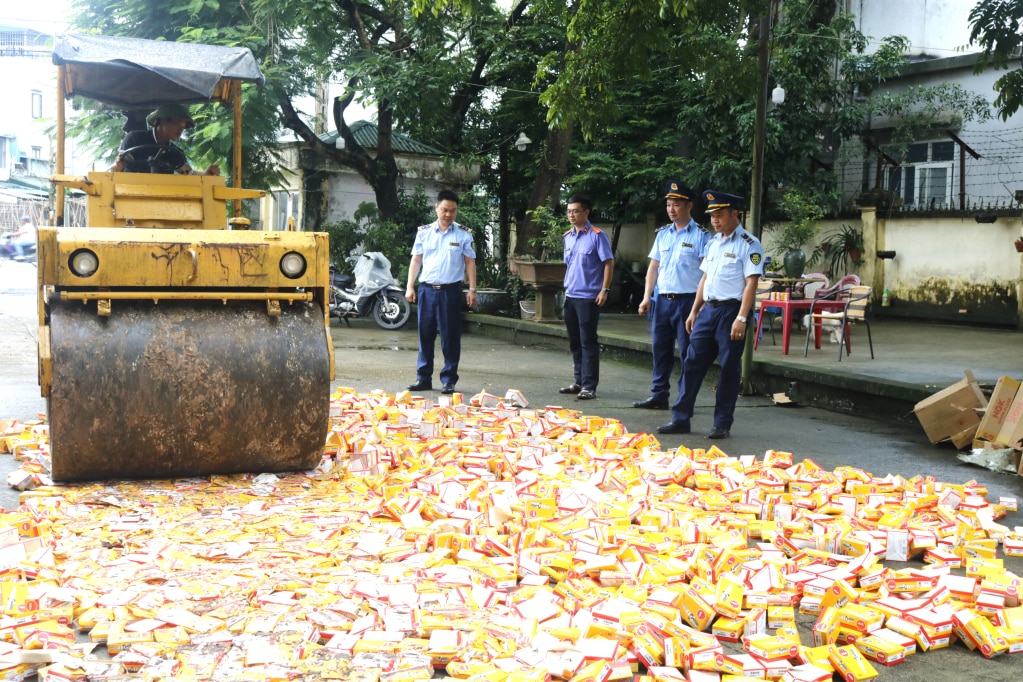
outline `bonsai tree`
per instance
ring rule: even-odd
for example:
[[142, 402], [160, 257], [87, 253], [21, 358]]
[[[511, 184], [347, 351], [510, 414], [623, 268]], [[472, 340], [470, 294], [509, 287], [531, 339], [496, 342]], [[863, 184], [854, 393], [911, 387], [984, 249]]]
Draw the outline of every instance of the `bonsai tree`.
[[573, 227], [565, 215], [555, 213], [551, 208], [545, 205], [529, 211], [530, 219], [540, 227], [541, 231], [539, 235], [530, 240], [529, 244], [533, 255], [537, 260], [549, 262], [559, 262], [563, 260], [564, 242], [564, 233]]

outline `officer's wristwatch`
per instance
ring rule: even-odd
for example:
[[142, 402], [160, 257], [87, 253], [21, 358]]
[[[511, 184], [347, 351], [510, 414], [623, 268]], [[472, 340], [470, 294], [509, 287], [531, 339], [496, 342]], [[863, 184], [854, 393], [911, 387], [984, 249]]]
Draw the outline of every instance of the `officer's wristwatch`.
[[747, 322], [747, 318], [746, 316], [738, 315], [735, 320], [741, 321], [739, 322], [746, 323]]

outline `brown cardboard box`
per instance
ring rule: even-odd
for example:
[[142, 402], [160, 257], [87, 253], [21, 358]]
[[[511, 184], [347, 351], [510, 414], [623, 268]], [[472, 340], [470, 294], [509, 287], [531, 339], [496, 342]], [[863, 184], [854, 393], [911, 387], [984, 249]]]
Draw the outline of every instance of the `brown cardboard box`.
[[976, 409], [986, 407], [987, 403], [971, 371], [964, 371], [966, 378], [917, 403], [914, 410], [929, 439], [933, 444], [949, 439], [958, 449], [970, 445], [981, 419]]
[[1007, 411], [995, 442], [1012, 447], [1019, 448], [1018, 442], [1023, 438], [1023, 392], [1018, 392]]
[[994, 389], [978, 428], [976, 437], [981, 440], [998, 443], [1005, 444], [998, 440], [1000, 433], [1013, 402], [1017, 395], [1021, 382], [1008, 376], [1003, 376], [998, 381]]

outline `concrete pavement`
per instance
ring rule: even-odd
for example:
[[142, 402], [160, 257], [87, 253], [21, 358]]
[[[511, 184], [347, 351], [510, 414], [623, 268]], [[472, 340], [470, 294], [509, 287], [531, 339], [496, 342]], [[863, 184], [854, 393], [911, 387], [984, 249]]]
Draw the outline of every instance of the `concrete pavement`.
[[[982, 386], [993, 387], [1001, 375], [1023, 378], [1023, 333], [1013, 330], [928, 323], [880, 317], [869, 322], [875, 358], [870, 357], [865, 326], [852, 327], [852, 353], [838, 361], [838, 346], [825, 339], [818, 351], [811, 341], [808, 356], [804, 357], [805, 333], [794, 328], [788, 356], [782, 353], [781, 320], [776, 321], [777, 346], [766, 331], [753, 357], [753, 382], [757, 394], [785, 393], [797, 403], [894, 421], [915, 420], [911, 410], [918, 401], [963, 378], [963, 370], [971, 370]], [[604, 356], [644, 367], [650, 366], [650, 325], [645, 316], [607, 313], [601, 316], [599, 331]], [[562, 325], [466, 313], [463, 317], [467, 331], [519, 343], [545, 343], [567, 350], [567, 336]]]

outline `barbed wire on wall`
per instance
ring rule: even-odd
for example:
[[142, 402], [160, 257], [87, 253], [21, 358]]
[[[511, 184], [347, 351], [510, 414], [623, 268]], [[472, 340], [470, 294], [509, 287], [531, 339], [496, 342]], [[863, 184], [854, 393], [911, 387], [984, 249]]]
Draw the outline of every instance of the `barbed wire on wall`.
[[[906, 201], [903, 210], [960, 210], [961, 154], [965, 154], [965, 192], [963, 210], [1008, 208], [1021, 205], [1016, 195], [1023, 197], [1023, 127], [956, 131], [956, 136], [978, 154], [980, 158], [975, 158], [956, 144], [954, 160], [943, 162], [904, 163], [903, 167], [928, 168], [944, 168], [946, 188], [942, 199], [932, 195], [924, 201]], [[865, 149], [854, 142], [846, 146], [835, 165], [837, 178], [850, 202], [862, 193], [880, 187], [885, 190], [902, 189], [894, 187], [891, 179], [884, 176], [887, 170], [889, 177], [895, 169], [887, 159], [881, 162], [881, 183], [877, 182], [878, 166], [876, 153], [865, 153]], [[950, 138], [936, 137], [922, 142], [950, 142]]]

